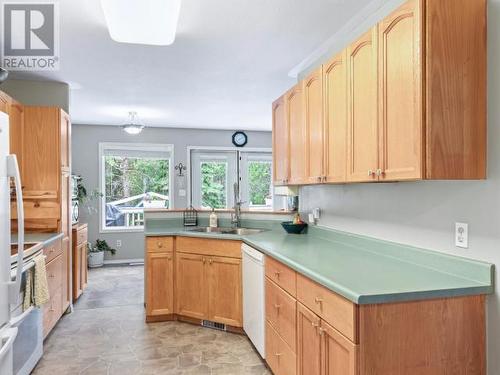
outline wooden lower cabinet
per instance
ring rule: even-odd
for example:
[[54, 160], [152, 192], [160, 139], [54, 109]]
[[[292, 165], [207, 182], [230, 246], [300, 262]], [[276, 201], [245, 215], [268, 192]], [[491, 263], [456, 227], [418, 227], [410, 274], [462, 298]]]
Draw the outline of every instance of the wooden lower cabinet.
[[210, 257], [208, 261], [208, 270], [207, 274], [208, 284], [208, 294], [209, 298], [208, 307], [208, 319], [214, 321], [237, 327], [242, 327], [242, 287], [241, 282], [242, 278], [241, 265], [241, 259], [230, 258], [226, 257]]
[[358, 347], [327, 323], [322, 320], [319, 333], [321, 337], [321, 362], [322, 374], [329, 375], [358, 375]]
[[58, 240], [44, 248], [44, 253], [46, 256], [46, 271], [48, 286], [49, 300], [43, 307], [43, 334], [45, 338], [48, 335], [57, 323], [66, 308], [66, 298], [64, 294], [67, 289], [67, 276], [64, 270], [64, 268], [66, 257], [61, 240]]
[[266, 338], [265, 342], [266, 350], [266, 360], [274, 375], [295, 375], [297, 372], [296, 359], [296, 355], [279, 335], [268, 321], [266, 323]]
[[[242, 311], [242, 272], [240, 242], [232, 240], [221, 240], [183, 237], [146, 237], [146, 265], [145, 269], [146, 279], [146, 315], [148, 321], [157, 321], [166, 318], [170, 319], [178, 316], [198, 320], [208, 320], [227, 325], [234, 328], [241, 328], [243, 324]], [[229, 256], [220, 256], [225, 253]]]
[[73, 301], [76, 301], [82, 294], [87, 286], [88, 276], [87, 253], [88, 238], [87, 235], [87, 224], [74, 224], [72, 232], [72, 277], [73, 297]]
[[297, 307], [297, 368], [297, 373], [301, 375], [321, 375], [321, 340], [320, 331], [321, 319], [308, 309], [298, 302]]
[[67, 310], [71, 303], [71, 278], [72, 276], [70, 260], [70, 239], [66, 236], [62, 241], [62, 277], [61, 281], [62, 285], [62, 289], [61, 291], [63, 300], [62, 302], [62, 306], [63, 312]]
[[195, 254], [176, 253], [176, 313], [193, 318], [200, 319], [205, 319], [208, 314], [208, 296], [206, 290], [207, 286], [205, 282], [206, 276], [205, 277], [206, 268], [205, 270], [206, 259], [204, 256]]
[[146, 262], [147, 266], [146, 283], [151, 286], [146, 293], [146, 312], [147, 316], [157, 316], [173, 314], [174, 310], [174, 289], [173, 285], [174, 279], [174, 264], [172, 252], [151, 252], [147, 254]]

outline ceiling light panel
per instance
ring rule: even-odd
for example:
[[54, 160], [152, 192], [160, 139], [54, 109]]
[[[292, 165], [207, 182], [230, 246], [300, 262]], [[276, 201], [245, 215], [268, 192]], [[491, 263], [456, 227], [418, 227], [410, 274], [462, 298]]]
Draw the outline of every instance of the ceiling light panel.
[[116, 42], [164, 46], [172, 44], [175, 38], [181, 3], [181, 0], [100, 0], [111, 38]]

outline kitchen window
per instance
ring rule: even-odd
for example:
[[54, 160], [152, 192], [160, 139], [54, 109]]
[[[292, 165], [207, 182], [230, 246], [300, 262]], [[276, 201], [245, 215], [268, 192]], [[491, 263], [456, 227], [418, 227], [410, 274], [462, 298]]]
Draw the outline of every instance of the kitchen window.
[[270, 151], [247, 151], [216, 149], [190, 149], [191, 178], [191, 204], [196, 208], [211, 209], [226, 209], [234, 207], [234, 185], [237, 181], [240, 185], [240, 200], [244, 202], [241, 207], [252, 210], [273, 210], [272, 179], [272, 155]]
[[131, 231], [142, 231], [144, 226], [144, 208], [173, 208], [171, 184], [173, 145], [163, 144], [108, 143], [107, 143], [99, 143], [100, 172], [100, 183], [102, 196], [100, 206], [100, 232]]

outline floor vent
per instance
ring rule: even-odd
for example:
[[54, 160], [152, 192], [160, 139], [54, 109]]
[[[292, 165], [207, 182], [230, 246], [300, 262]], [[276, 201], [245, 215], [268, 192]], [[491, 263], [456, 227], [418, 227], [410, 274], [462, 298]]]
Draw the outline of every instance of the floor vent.
[[203, 320], [202, 322], [202, 326], [205, 327], [223, 331], [226, 331], [226, 325], [224, 324], [211, 321], [207, 320]]

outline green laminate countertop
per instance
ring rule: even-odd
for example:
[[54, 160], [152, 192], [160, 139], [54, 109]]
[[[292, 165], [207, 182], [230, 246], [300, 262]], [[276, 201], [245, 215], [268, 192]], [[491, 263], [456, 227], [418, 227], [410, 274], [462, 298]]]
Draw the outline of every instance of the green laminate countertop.
[[299, 235], [287, 234], [280, 228], [275, 225], [265, 232], [246, 236], [192, 232], [180, 226], [170, 226], [173, 222], [163, 225], [159, 222], [146, 223], [145, 236], [183, 236], [225, 239], [237, 239], [287, 265], [291, 268], [357, 304], [373, 304], [493, 293], [493, 279], [494, 265], [487, 263], [394, 243], [337, 231], [313, 228], [306, 234]]

